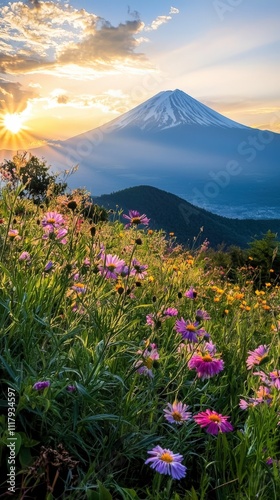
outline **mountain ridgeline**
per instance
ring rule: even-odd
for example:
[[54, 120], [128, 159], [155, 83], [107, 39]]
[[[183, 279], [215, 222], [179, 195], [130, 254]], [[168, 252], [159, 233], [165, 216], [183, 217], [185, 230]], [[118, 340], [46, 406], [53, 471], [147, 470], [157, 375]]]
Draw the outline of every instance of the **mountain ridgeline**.
[[[218, 113], [180, 90], [161, 92], [141, 104], [104, 125], [63, 141], [55, 141], [44, 147], [30, 150], [32, 154], [45, 158], [55, 171], [69, 169], [75, 165], [79, 166], [78, 171], [67, 181], [71, 188], [84, 187], [95, 196], [145, 184], [171, 193], [209, 211], [231, 217], [248, 218], [280, 218], [280, 171], [279, 167], [280, 151], [280, 134], [244, 126]], [[2, 150], [0, 154], [0, 161], [9, 157], [14, 153]]]
[[195, 239], [200, 235], [197, 244], [202, 243], [207, 238], [213, 248], [223, 244], [226, 248], [234, 244], [244, 249], [249, 242], [256, 238], [261, 238], [268, 230], [280, 234], [280, 220], [275, 219], [271, 220], [232, 219], [213, 214], [203, 209], [199, 208], [172, 194], [150, 186], [143, 185], [115, 192], [109, 195], [104, 195], [94, 198], [94, 202], [108, 209], [118, 210], [123, 210], [123, 213], [128, 213], [128, 210], [134, 209], [146, 214], [150, 219], [150, 229], [161, 229], [165, 231], [167, 235], [174, 232], [178, 243], [192, 247]]

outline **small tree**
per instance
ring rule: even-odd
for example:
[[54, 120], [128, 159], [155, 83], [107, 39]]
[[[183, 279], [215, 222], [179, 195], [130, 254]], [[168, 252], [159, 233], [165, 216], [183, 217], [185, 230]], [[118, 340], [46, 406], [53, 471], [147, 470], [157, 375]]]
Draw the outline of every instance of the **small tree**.
[[22, 197], [26, 197], [38, 203], [46, 199], [48, 190], [51, 186], [53, 187], [52, 192], [57, 195], [64, 193], [67, 185], [64, 181], [57, 182], [57, 175], [51, 174], [49, 172], [49, 166], [47, 166], [46, 161], [26, 152], [15, 155], [12, 160], [6, 160], [1, 164], [2, 178], [9, 181], [12, 186], [15, 186], [20, 181], [25, 187], [21, 194]]
[[280, 275], [280, 261], [279, 242], [277, 239], [277, 235], [269, 230], [264, 236], [264, 238], [259, 240], [255, 240], [249, 243], [251, 248], [249, 257], [250, 263], [253, 267], [258, 267], [260, 271], [260, 280], [261, 284], [265, 283], [270, 277], [272, 272], [271, 269], [273, 269], [273, 273], [274, 277]]

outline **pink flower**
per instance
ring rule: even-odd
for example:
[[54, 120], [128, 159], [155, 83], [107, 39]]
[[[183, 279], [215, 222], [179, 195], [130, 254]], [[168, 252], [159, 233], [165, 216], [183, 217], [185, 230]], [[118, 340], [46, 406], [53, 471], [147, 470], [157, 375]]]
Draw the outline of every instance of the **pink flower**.
[[50, 228], [50, 230], [59, 227], [64, 224], [65, 221], [62, 215], [57, 212], [47, 212], [44, 216], [42, 220], [42, 226]]
[[19, 260], [22, 261], [30, 262], [31, 258], [29, 253], [27, 251], [23, 251], [19, 257]]
[[154, 367], [155, 361], [159, 360], [159, 355], [156, 344], [152, 343], [143, 351], [138, 351], [138, 354], [141, 354], [142, 357], [143, 358], [135, 363], [135, 367], [137, 367], [137, 372], [140, 374], [146, 375], [152, 378], [154, 377], [154, 375], [152, 369]]
[[205, 353], [198, 353], [191, 358], [188, 364], [189, 369], [195, 369], [199, 378], [203, 379], [202, 380], [210, 378], [218, 373], [224, 369], [224, 364], [223, 360], [218, 358], [214, 358], [209, 352]]
[[248, 351], [249, 356], [246, 361], [247, 367], [247, 369], [250, 369], [257, 365], [259, 365], [263, 364], [267, 360], [269, 349], [266, 345], [261, 345], [253, 351]]
[[272, 386], [276, 387], [276, 389], [280, 390], [280, 370], [276, 370], [274, 371], [269, 373], [269, 375], [271, 383]]
[[104, 257], [102, 265], [99, 265], [98, 268], [100, 272], [104, 277], [108, 279], [111, 278], [113, 279], [117, 279], [118, 275], [122, 272], [122, 270], [125, 265], [125, 261], [120, 259], [117, 255], [106, 254]]
[[229, 416], [223, 416], [215, 411], [208, 409], [204, 412], [201, 412], [193, 417], [195, 421], [200, 427], [205, 428], [206, 432], [213, 435], [218, 435], [219, 432], [229, 432], [233, 430], [233, 427], [230, 422], [228, 422]]
[[192, 416], [191, 412], [185, 411], [190, 407], [180, 402], [176, 402], [176, 401], [172, 404], [168, 403], [166, 408], [163, 410], [164, 414], [164, 416], [169, 423], [181, 424]]
[[164, 310], [163, 314], [166, 316], [173, 317], [173, 316], [177, 316], [178, 314], [178, 310], [175, 308], [170, 307], [165, 310]]
[[245, 410], [249, 408], [257, 406], [260, 403], [254, 398], [248, 398], [248, 401], [247, 401], [244, 399], [240, 399], [239, 406], [242, 410]]

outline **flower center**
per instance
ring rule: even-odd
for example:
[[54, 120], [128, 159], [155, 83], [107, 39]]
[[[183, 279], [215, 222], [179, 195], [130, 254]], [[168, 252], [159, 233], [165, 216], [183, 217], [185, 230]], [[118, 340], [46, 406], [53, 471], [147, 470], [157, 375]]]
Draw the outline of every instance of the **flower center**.
[[214, 360], [213, 359], [209, 354], [205, 354], [207, 355], [202, 356], [202, 360], [206, 362], [210, 362]]
[[160, 457], [161, 460], [167, 463], [171, 463], [173, 462], [173, 458], [169, 452], [164, 452]]
[[133, 217], [131, 220], [132, 224], [140, 224], [141, 220], [140, 221], [140, 217]]
[[153, 359], [151, 357], [147, 357], [144, 362], [144, 365], [149, 369], [151, 369], [153, 365]]
[[219, 423], [221, 422], [221, 418], [217, 415], [213, 414], [209, 416], [209, 420], [218, 424]]
[[180, 422], [182, 420], [182, 416], [181, 415], [178, 411], [174, 411], [172, 414], [173, 419], [176, 421]]
[[113, 272], [115, 270], [116, 266], [116, 265], [112, 263], [108, 265], [107, 264], [107, 269], [111, 272]]
[[195, 325], [191, 324], [189, 325], [187, 325], [187, 330], [194, 332], [196, 331], [196, 329]]
[[55, 219], [54, 218], [51, 218], [47, 219], [47, 222], [50, 224], [54, 224], [55, 223]]

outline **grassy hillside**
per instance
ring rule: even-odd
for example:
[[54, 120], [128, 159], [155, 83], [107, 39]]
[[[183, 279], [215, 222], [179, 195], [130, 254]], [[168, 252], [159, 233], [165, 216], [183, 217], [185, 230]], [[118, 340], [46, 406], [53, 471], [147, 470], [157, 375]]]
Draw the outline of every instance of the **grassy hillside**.
[[130, 209], [137, 209], [139, 212], [149, 214], [151, 228], [162, 229], [167, 233], [174, 232], [179, 243], [192, 245], [193, 240], [197, 237], [200, 232], [200, 228], [203, 227], [203, 231], [200, 237], [202, 240], [206, 238], [210, 241], [210, 245], [214, 247], [223, 243], [227, 246], [234, 245], [245, 247], [252, 238], [261, 236], [269, 230], [280, 234], [280, 220], [248, 220], [230, 219], [213, 214], [203, 209], [196, 207], [184, 200], [170, 193], [148, 186], [138, 186], [113, 193], [109, 195], [104, 195], [94, 199], [95, 202], [104, 206], [115, 210], [117, 206], [126, 212]]
[[[237, 268], [234, 282], [221, 266], [216, 266], [204, 244], [194, 252], [166, 240], [161, 232], [149, 230], [143, 217], [95, 223], [84, 215], [83, 198], [78, 194], [55, 196], [39, 205], [21, 196], [24, 185], [18, 184], [15, 189], [9, 182], [0, 195], [0, 497], [21, 500], [31, 498], [45, 500], [241, 500], [249, 499], [280, 500], [279, 406], [280, 398], [279, 334], [280, 329], [279, 288], [272, 275], [259, 287], [254, 278], [256, 271], [250, 264]], [[154, 190], [150, 194], [157, 198], [159, 214], [165, 202], [161, 192]], [[130, 209], [142, 209], [131, 197]]]

